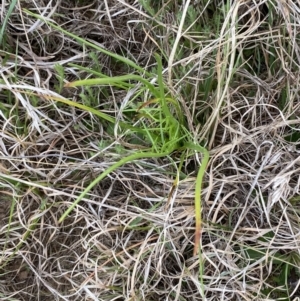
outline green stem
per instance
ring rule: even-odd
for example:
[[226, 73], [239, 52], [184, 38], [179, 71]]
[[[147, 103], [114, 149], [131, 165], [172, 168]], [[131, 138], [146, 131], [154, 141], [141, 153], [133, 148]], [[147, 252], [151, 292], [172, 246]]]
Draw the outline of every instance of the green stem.
[[201, 166], [198, 172], [197, 177], [195, 189], [195, 215], [196, 225], [195, 236], [194, 255], [195, 255], [201, 250], [200, 246], [201, 232], [201, 228], [202, 220], [201, 216], [202, 206], [201, 199], [202, 187], [203, 179], [205, 175], [206, 168], [208, 164], [209, 158], [209, 153], [207, 149], [199, 145], [198, 145], [191, 143], [186, 143], [185, 146], [186, 148], [201, 152], [203, 155]]
[[204, 267], [202, 260], [201, 245], [202, 219], [202, 204], [201, 199], [202, 185], [205, 174], [206, 169], [209, 161], [209, 151], [205, 148], [199, 145], [197, 145], [190, 143], [186, 143], [186, 147], [193, 150], [201, 152], [203, 155], [201, 166], [198, 172], [197, 177], [195, 191], [195, 219], [196, 223], [194, 249], [194, 256], [199, 252], [199, 276], [201, 287], [201, 292], [203, 298], [204, 296], [204, 285], [203, 281]]
[[108, 168], [103, 172], [95, 179], [91, 182], [75, 201], [63, 214], [59, 219], [59, 223], [63, 222], [64, 220], [75, 207], [85, 196], [90, 190], [102, 180], [109, 174], [121, 166], [129, 162], [131, 162], [139, 159], [150, 158], [157, 158], [166, 156], [170, 154], [172, 152], [168, 151], [166, 152], [161, 153], [151, 152], [142, 152], [133, 154], [126, 157], [120, 160]]

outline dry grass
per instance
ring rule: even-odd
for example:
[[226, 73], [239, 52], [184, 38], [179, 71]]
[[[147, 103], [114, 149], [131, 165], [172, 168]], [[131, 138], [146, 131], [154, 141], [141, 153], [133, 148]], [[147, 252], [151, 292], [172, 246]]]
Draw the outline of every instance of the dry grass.
[[[91, 1], [18, 1], [9, 15], [9, 9], [14, 4], [4, 0], [0, 7], [0, 20], [7, 20], [0, 52], [0, 130], [0, 300], [113, 300], [117, 301], [160, 300], [300, 300], [299, 266], [300, 261], [299, 132], [299, 70], [300, 56], [298, 42], [299, 37], [300, 9], [297, 1], [263, 0], [236, 1], [231, 5], [218, 1], [127, 1], [119, 0]], [[146, 70], [155, 67], [154, 52], [159, 53], [164, 61], [166, 86], [179, 100], [187, 120], [187, 127], [196, 140], [207, 145], [211, 156], [203, 190], [203, 219], [202, 252], [199, 257], [193, 255], [195, 176], [202, 157], [194, 155], [186, 158], [182, 171], [182, 179], [173, 195], [169, 198], [179, 162], [178, 156], [155, 159], [140, 160], [117, 169], [92, 190], [61, 225], [59, 218], [96, 176], [127, 153], [136, 151], [138, 142], [133, 143], [106, 122], [88, 112], [50, 100], [60, 95], [102, 111], [120, 120], [132, 119], [125, 110], [133, 97], [114, 87], [101, 87], [71, 89], [63, 88], [64, 83], [90, 76], [89, 69], [111, 76], [129, 74], [131, 69], [108, 56], [84, 47], [68, 36], [21, 10], [27, 9], [47, 18], [67, 31], [122, 56], [127, 57]]]

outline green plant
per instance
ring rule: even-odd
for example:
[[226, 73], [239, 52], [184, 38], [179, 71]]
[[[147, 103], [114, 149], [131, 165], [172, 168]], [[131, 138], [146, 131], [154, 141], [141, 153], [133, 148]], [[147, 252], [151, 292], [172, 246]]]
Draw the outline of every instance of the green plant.
[[[208, 151], [203, 147], [198, 144], [193, 143], [184, 125], [183, 118], [178, 111], [177, 103], [172, 99], [165, 98], [165, 89], [162, 78], [162, 70], [160, 58], [156, 56], [158, 63], [158, 76], [159, 88], [158, 90], [149, 82], [138, 76], [130, 75], [121, 77], [83, 80], [74, 82], [67, 84], [68, 87], [99, 85], [108, 83], [112, 84], [123, 84], [124, 81], [131, 80], [140, 80], [157, 98], [151, 100], [146, 105], [153, 103], [158, 103], [159, 107], [147, 109], [145, 113], [150, 122], [142, 121], [143, 127], [139, 128], [146, 141], [148, 141], [153, 146], [147, 150], [143, 150], [123, 158], [114, 164], [97, 177], [81, 194], [73, 204], [61, 217], [59, 221], [61, 223], [74, 208], [87, 194], [91, 189], [109, 174], [120, 166], [138, 159], [151, 158], [156, 158], [168, 156], [177, 151], [193, 150], [203, 153], [204, 157], [198, 173], [195, 194], [196, 227], [195, 240], [195, 253], [197, 252], [200, 244], [201, 222], [201, 198], [200, 200], [202, 183], [209, 157]], [[175, 104], [175, 110], [179, 114], [178, 119], [174, 118], [174, 114], [172, 114], [168, 106], [168, 102]], [[131, 125], [131, 130], [136, 130]], [[88, 110], [91, 108], [85, 108]]]
[[[115, 125], [119, 125], [123, 131], [128, 131], [133, 134], [138, 133], [143, 136], [146, 142], [146, 146], [151, 145], [147, 149], [139, 150], [121, 159], [109, 167], [89, 184], [74, 202], [64, 213], [59, 220], [61, 224], [69, 214], [81, 200], [85, 198], [89, 191], [109, 174], [123, 165], [140, 159], [151, 158], [158, 158], [171, 156], [175, 152], [195, 151], [203, 154], [202, 164], [198, 171], [197, 180], [195, 184], [195, 211], [196, 225], [194, 254], [198, 253], [200, 246], [201, 224], [201, 190], [202, 184], [209, 158], [209, 154], [208, 150], [197, 142], [194, 142], [192, 137], [186, 127], [184, 118], [179, 108], [179, 103], [171, 95], [163, 79], [161, 57], [156, 54], [157, 66], [157, 74], [150, 73], [130, 60], [114, 53], [108, 51], [64, 30], [59, 27], [35, 14], [25, 10], [25, 12], [39, 19], [41, 19], [49, 25], [77, 40], [79, 43], [97, 50], [111, 57], [132, 68], [141, 75], [134, 74], [112, 77], [105, 77], [80, 80], [68, 83], [64, 87], [76, 87], [80, 86], [84, 87], [106, 85], [121, 87], [127, 91], [133, 85], [139, 87], [138, 94], [147, 96], [150, 100], [138, 108], [142, 113], [137, 125], [132, 125], [125, 122], [117, 122], [115, 118], [90, 107], [62, 98], [49, 96], [50, 99], [76, 107], [89, 112]], [[152, 84], [153, 80], [157, 80], [157, 85]]]
[[9, 18], [12, 13], [12, 12], [15, 7], [17, 3], [17, 0], [12, 0], [10, 4], [9, 8], [6, 14], [5, 15], [0, 31], [0, 44], [1, 46], [4, 42], [5, 44], [5, 32]]

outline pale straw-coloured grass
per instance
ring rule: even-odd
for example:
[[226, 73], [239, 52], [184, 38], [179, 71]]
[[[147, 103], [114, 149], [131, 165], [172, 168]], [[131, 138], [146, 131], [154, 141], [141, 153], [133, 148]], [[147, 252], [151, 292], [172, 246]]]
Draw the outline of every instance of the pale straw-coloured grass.
[[[35, 1], [3, 2], [0, 7], [1, 22], [8, 16], [0, 52], [1, 65], [0, 76], [0, 300], [187, 300], [296, 300], [300, 297], [299, 266], [300, 257], [299, 200], [299, 48], [298, 44], [299, 6], [295, 1], [233, 1], [232, 5], [221, 1], [167, 1], [159, 4], [155, 1]], [[141, 90], [141, 85], [133, 81], [118, 87], [112, 85], [72, 88], [62, 88], [69, 82], [102, 76], [120, 76], [134, 73], [133, 68], [104, 53], [80, 44], [72, 37], [27, 13], [23, 9], [33, 12], [68, 32], [110, 52], [128, 59], [141, 68], [139, 75], [148, 79], [157, 65], [154, 54], [158, 53], [162, 57], [164, 82], [170, 95], [179, 102], [188, 129], [194, 141], [209, 148], [210, 158], [202, 191], [202, 244], [200, 256], [193, 256], [195, 225], [194, 199], [196, 175], [203, 158], [201, 153], [187, 152], [181, 171], [179, 151], [161, 158], [147, 158], [128, 163], [115, 170], [88, 192], [61, 224], [58, 220], [91, 182], [101, 173], [124, 157], [148, 146], [139, 134], [123, 128], [123, 124], [152, 126], [147, 114], [152, 105], [145, 106], [145, 113], [139, 117], [136, 109], [148, 101], [149, 93]], [[95, 109], [115, 120], [115, 124], [80, 107], [57, 101], [60, 97]], [[178, 174], [178, 185], [173, 185]]]

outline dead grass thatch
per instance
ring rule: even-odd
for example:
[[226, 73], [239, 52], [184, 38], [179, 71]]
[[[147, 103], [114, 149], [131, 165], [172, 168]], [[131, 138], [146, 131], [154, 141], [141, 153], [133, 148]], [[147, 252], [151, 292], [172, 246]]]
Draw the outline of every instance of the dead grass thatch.
[[[0, 18], [5, 29], [0, 52], [1, 65], [0, 90], [0, 200], [0, 300], [188, 300], [296, 300], [300, 298], [299, 265], [300, 260], [299, 197], [299, 64], [298, 27], [300, 11], [296, 1], [220, 1], [128, 1], [119, 0], [91, 1], [18, 1], [10, 14], [11, 3], [4, 1], [0, 7]], [[71, 33], [115, 53], [129, 58], [145, 69], [155, 67], [154, 52], [162, 53], [167, 86], [178, 98], [195, 140], [206, 142], [211, 156], [203, 190], [203, 227], [201, 260], [193, 255], [195, 176], [202, 159], [197, 156], [187, 158], [182, 171], [186, 176], [168, 199], [176, 174], [175, 163], [170, 158], [140, 160], [117, 169], [91, 191], [62, 224], [58, 223], [60, 216], [96, 176], [123, 156], [124, 148], [132, 152], [137, 151], [104, 122], [90, 113], [50, 100], [61, 95], [106, 112], [120, 119], [129, 118], [119, 113], [125, 107], [128, 94], [110, 87], [104, 91], [95, 86], [89, 90], [63, 88], [60, 83], [88, 77], [90, 69], [111, 76], [128, 74], [133, 71], [112, 58], [82, 46], [74, 39], [26, 13], [23, 8], [38, 14]], [[183, 13], [188, 6], [186, 22], [181, 24]]]

